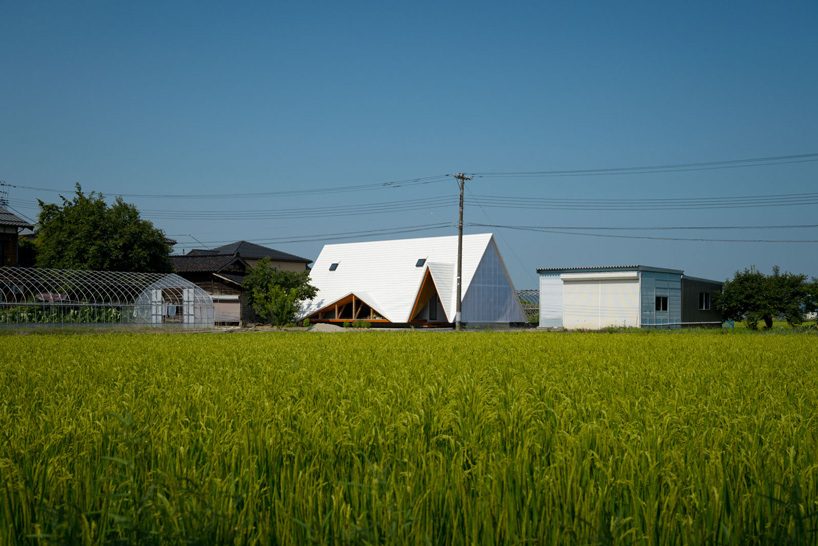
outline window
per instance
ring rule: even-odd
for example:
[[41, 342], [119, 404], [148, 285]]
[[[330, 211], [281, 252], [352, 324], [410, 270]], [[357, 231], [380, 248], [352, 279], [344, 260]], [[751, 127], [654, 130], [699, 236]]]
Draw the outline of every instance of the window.
[[699, 292], [699, 310], [703, 310], [706, 311], [711, 310], [711, 294], [708, 292]]
[[339, 264], [337, 263], [332, 263], [329, 268], [329, 271], [336, 271], [338, 267]]
[[416, 263], [416, 267], [418, 267], [419, 268], [424, 266], [426, 262], [426, 259], [424, 258], [419, 258]]
[[668, 296], [656, 296], [655, 301], [655, 311], [668, 311]]
[[437, 321], [437, 311], [438, 299], [437, 294], [434, 294], [430, 297], [428, 305], [429, 307], [428, 315], [429, 321]]

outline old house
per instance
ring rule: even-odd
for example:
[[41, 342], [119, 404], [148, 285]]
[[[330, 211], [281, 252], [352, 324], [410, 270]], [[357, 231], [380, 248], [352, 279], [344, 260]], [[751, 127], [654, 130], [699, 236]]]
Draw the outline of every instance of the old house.
[[214, 301], [217, 324], [235, 324], [252, 319], [252, 314], [243, 295], [242, 283], [249, 270], [263, 258], [269, 258], [273, 266], [284, 271], [306, 271], [311, 260], [245, 241], [239, 241], [212, 249], [194, 249], [184, 255], [170, 257], [174, 272], [204, 289]]
[[22, 230], [27, 229], [32, 229], [32, 225], [4, 207], [0, 205], [0, 267], [5, 266], [17, 266], [19, 263], [19, 235]]

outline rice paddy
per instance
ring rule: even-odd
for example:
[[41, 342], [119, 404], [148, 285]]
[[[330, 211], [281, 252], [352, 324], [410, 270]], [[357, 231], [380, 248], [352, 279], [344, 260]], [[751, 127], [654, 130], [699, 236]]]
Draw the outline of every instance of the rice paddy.
[[818, 335], [640, 334], [452, 333], [362, 332], [331, 335], [289, 333], [212, 335], [124, 334], [0, 336], [0, 544], [681, 544], [818, 544]]

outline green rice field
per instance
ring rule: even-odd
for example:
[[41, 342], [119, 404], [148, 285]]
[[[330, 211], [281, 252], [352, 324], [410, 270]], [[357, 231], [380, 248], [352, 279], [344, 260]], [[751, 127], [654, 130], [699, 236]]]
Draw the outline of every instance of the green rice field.
[[818, 544], [818, 335], [740, 335], [717, 332], [592, 334], [528, 332], [373, 332], [315, 333], [0, 335], [0, 544]]

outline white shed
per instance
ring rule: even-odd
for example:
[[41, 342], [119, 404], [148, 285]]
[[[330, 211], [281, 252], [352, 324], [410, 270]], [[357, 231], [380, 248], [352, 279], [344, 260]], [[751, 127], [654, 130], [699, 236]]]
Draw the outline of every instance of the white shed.
[[[456, 297], [457, 236], [435, 237], [325, 245], [310, 272], [311, 283], [318, 289], [317, 296], [303, 306], [301, 316], [316, 322], [340, 323], [361, 320], [376, 323], [435, 325], [451, 324], [455, 319]], [[462, 322], [468, 324], [504, 324], [525, 322], [525, 316], [493, 236], [489, 233], [463, 236]]]

